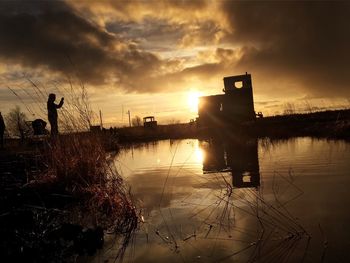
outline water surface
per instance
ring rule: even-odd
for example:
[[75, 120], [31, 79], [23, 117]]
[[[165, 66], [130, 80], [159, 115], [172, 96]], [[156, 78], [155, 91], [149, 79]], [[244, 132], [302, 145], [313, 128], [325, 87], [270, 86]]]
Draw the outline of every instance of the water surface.
[[[167, 140], [132, 146], [122, 151], [115, 161], [118, 168], [127, 181], [142, 212], [144, 221], [136, 235], [133, 244], [129, 247], [124, 260], [130, 262], [243, 262], [251, 261], [272, 262], [347, 262], [350, 258], [347, 251], [350, 246], [350, 210], [350, 174], [350, 144], [343, 141], [318, 140], [309, 138], [298, 138], [289, 140], [273, 142], [262, 140], [228, 142], [188, 140]], [[104, 259], [113, 258], [113, 248], [104, 253]]]

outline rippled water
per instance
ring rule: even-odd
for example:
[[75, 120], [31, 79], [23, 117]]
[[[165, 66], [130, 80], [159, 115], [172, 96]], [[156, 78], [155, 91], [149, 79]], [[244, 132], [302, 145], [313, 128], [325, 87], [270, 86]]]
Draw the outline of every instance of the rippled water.
[[[129, 262], [270, 262], [347, 262], [350, 258], [347, 252], [350, 245], [350, 190], [350, 144], [343, 141], [318, 140], [309, 138], [299, 138], [282, 141], [244, 141], [228, 142], [188, 140], [160, 141], [153, 143], [136, 145], [123, 150], [116, 160], [116, 165], [128, 182], [142, 212], [144, 219], [132, 245], [128, 248], [124, 261]], [[113, 259], [113, 247], [103, 253], [103, 259]]]

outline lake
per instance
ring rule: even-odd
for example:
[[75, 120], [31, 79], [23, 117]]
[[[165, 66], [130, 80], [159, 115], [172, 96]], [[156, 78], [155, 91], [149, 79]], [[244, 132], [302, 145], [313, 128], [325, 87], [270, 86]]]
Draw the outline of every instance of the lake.
[[[166, 140], [126, 147], [115, 159], [115, 163], [120, 172], [124, 176], [143, 215], [143, 221], [124, 257], [125, 262], [312, 262], [349, 262], [350, 232], [349, 224], [350, 220], [350, 144], [342, 141], [306, 138], [298, 138], [276, 141], [262, 140], [238, 140], [227, 142], [220, 140], [199, 141], [194, 139], [182, 140]], [[112, 246], [99, 255], [98, 259], [112, 259], [115, 250]]]

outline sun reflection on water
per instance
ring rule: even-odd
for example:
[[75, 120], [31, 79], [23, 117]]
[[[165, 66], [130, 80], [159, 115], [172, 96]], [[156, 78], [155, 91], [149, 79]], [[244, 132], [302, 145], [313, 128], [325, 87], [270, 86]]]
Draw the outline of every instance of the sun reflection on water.
[[204, 154], [203, 149], [201, 149], [198, 145], [198, 143], [195, 148], [195, 153], [196, 161], [201, 164], [203, 163], [204, 158]]

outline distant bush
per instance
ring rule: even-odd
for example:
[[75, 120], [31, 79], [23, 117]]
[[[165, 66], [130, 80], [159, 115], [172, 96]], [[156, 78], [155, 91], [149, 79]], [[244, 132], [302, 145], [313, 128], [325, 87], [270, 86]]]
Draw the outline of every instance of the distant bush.
[[137, 116], [136, 116], [133, 118], [132, 119], [131, 123], [132, 121], [132, 126], [136, 127], [141, 126], [142, 126], [143, 123], [142, 122], [141, 117]]
[[22, 113], [20, 106], [15, 106], [15, 108], [11, 109], [7, 115], [5, 117], [6, 128], [10, 136], [17, 136], [21, 138], [23, 140], [26, 134], [30, 127], [26, 124], [27, 119], [26, 115], [23, 111]]

